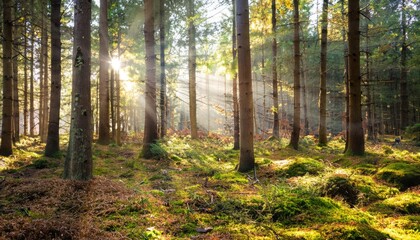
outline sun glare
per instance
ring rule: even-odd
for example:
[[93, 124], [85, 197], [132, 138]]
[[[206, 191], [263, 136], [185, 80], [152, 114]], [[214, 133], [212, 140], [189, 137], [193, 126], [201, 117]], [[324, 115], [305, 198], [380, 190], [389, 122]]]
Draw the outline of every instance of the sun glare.
[[111, 65], [114, 70], [120, 70], [121, 66], [121, 64], [120, 59], [116, 58], [112, 58], [111, 61]]

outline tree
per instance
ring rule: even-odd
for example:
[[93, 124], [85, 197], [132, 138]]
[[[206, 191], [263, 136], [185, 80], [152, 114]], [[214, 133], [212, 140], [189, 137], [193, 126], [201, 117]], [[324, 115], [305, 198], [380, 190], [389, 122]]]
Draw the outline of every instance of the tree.
[[195, 17], [195, 7], [194, 0], [188, 0], [187, 8], [188, 22], [188, 44], [189, 48], [188, 53], [188, 59], [189, 81], [189, 111], [190, 115], [191, 135], [191, 139], [198, 139], [197, 124], [197, 117], [196, 110], [197, 112], [196, 95], [196, 69], [197, 65], [196, 60], [196, 28], [194, 19]]
[[4, 156], [8, 156], [13, 153], [12, 146], [12, 125], [13, 103], [13, 77], [12, 54], [12, 47], [13, 37], [12, 32], [13, 26], [12, 15], [13, 7], [13, 0], [3, 0], [3, 103], [2, 114], [3, 112], [2, 125], [1, 141], [0, 150], [0, 155]]
[[91, 74], [91, 0], [75, 0], [74, 7], [74, 31], [73, 54], [72, 97], [72, 107], [69, 145], [64, 168], [64, 178], [68, 179], [83, 180], [88, 180], [92, 178], [92, 153], [91, 104], [90, 74]]
[[236, 6], [236, 14], [237, 22], [236, 20], [238, 56], [238, 67], [239, 89], [239, 100], [240, 128], [240, 159], [238, 169], [239, 172], [245, 172], [253, 169], [255, 164], [253, 140], [254, 135], [253, 128], [253, 98], [252, 91], [251, 58], [250, 49], [249, 26], [249, 5], [248, 0], [238, 0]]
[[166, 96], [166, 81], [165, 64], [166, 66], [165, 57], [165, 51], [166, 47], [165, 38], [165, 0], [160, 0], [159, 29], [160, 43], [160, 99], [160, 112], [161, 116], [160, 127], [160, 137], [163, 138], [166, 134], [166, 113], [167, 115], [166, 106], [167, 99]]
[[232, 30], [232, 61], [233, 81], [232, 86], [233, 95], [232, 93], [233, 106], [234, 128], [234, 145], [233, 149], [235, 150], [239, 150], [240, 148], [240, 130], [239, 115], [238, 92], [238, 85], [237, 62], [237, 51], [236, 32], [236, 28], [235, 1], [237, 0], [232, 0], [233, 12], [232, 17], [233, 15], [232, 21], [233, 19]]
[[99, 23], [100, 45], [99, 56], [100, 60], [99, 81], [99, 100], [100, 104], [99, 115], [99, 129], [98, 144], [109, 144], [110, 139], [109, 108], [109, 65], [110, 61], [109, 57], [108, 36], [108, 0], [100, 0], [100, 19]]
[[349, 121], [349, 137], [348, 148], [346, 153], [354, 155], [363, 155], [365, 151], [364, 142], [364, 134], [362, 125], [361, 102], [361, 87], [360, 64], [360, 34], [359, 29], [360, 15], [360, 5], [359, 0], [355, 0], [353, 1], [348, 1], [348, 33], [349, 55], [349, 60], [348, 64], [349, 70]]
[[298, 149], [300, 130], [300, 37], [299, 30], [300, 32], [299, 13], [299, 0], [293, 0], [294, 14], [294, 41], [293, 39], [294, 45], [294, 107], [293, 124], [293, 128], [291, 136], [290, 144], [294, 149]]
[[35, 26], [34, 21], [35, 7], [34, 0], [31, 0], [31, 22], [32, 20], [30, 32], [31, 30], [31, 45], [30, 50], [31, 48], [30, 55], [30, 78], [29, 89], [30, 87], [29, 102], [30, 106], [29, 113], [29, 134], [32, 138], [34, 136], [35, 124], [35, 120], [34, 114], [35, 110], [34, 105], [34, 61], [35, 43], [34, 45], [35, 39]]
[[279, 130], [279, 117], [278, 100], [279, 102], [278, 95], [278, 90], [277, 69], [277, 49], [276, 28], [276, 0], [272, 0], [272, 4], [271, 8], [272, 12], [272, 32], [273, 36], [272, 43], [272, 81], [273, 87], [272, 85], [273, 91], [273, 109], [274, 107], [273, 114], [274, 119], [273, 128], [273, 137], [277, 139], [280, 137]]
[[158, 138], [157, 124], [156, 101], [156, 58], [155, 54], [154, 21], [154, 0], [145, 0], [144, 8], [145, 20], [144, 33], [145, 37], [146, 59], [146, 79], [145, 102], [146, 106], [145, 111], [144, 140], [143, 141], [143, 157], [147, 159], [153, 157], [153, 153], [151, 151], [151, 145], [155, 143]]
[[12, 13], [12, 19], [18, 23], [13, 24], [13, 47], [12, 51], [13, 61], [12, 65], [13, 67], [13, 124], [12, 122], [13, 128], [12, 140], [15, 143], [20, 141], [20, 126], [19, 122], [20, 118], [19, 103], [19, 71], [18, 66], [20, 47], [20, 26], [19, 28], [20, 22], [14, 19], [20, 19], [20, 16], [17, 15], [20, 11], [18, 4], [14, 4], [14, 10]]
[[326, 94], [327, 70], [327, 48], [328, 26], [328, 0], [324, 0], [323, 5], [321, 25], [321, 46], [320, 77], [320, 82], [319, 105], [319, 114], [320, 118], [319, 127], [319, 145], [327, 145], [327, 139], [326, 120], [327, 116], [326, 109], [327, 98]]
[[61, 93], [61, 34], [60, 30], [61, 22], [61, 14], [60, 10], [61, 6], [61, 0], [51, 0], [51, 68], [51, 91], [50, 106], [47, 142], [45, 152], [45, 156], [52, 156], [60, 150], [59, 139], [59, 127], [60, 115]]
[[400, 66], [401, 71], [400, 76], [400, 88], [401, 108], [400, 115], [401, 113], [400, 121], [401, 119], [400, 127], [403, 131], [408, 125], [409, 121], [409, 103], [408, 92], [407, 75], [408, 77], [407, 60], [408, 47], [407, 40], [407, 27], [406, 4], [406, 0], [402, 0], [401, 5], [401, 15], [402, 13], [401, 22], [402, 40]]

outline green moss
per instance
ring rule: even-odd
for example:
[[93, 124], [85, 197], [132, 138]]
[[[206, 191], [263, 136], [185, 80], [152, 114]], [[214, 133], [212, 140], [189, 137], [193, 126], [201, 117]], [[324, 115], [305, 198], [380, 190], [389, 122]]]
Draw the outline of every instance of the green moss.
[[389, 208], [399, 212], [401, 213], [410, 214], [420, 214], [420, 195], [413, 193], [405, 193], [396, 196], [392, 198], [389, 198], [383, 201], [381, 204], [382, 205]]
[[383, 233], [375, 229], [368, 225], [364, 224], [357, 225], [327, 225], [322, 227], [321, 232], [323, 239], [338, 240], [361, 240], [365, 239], [374, 240], [385, 240], [390, 238], [388, 234]]
[[363, 163], [363, 164], [356, 165], [354, 168], [359, 172], [362, 174], [367, 175], [374, 175], [377, 171], [377, 167], [375, 165], [367, 163]]
[[221, 180], [226, 181], [232, 183], [248, 183], [248, 180], [241, 174], [235, 171], [230, 171], [232, 172], [228, 172], [224, 173], [218, 172], [214, 174], [213, 178], [217, 180]]
[[310, 158], [298, 158], [294, 163], [290, 164], [287, 170], [286, 171], [286, 175], [289, 177], [302, 176], [306, 174], [310, 174], [315, 175], [319, 174], [324, 168], [324, 164], [320, 162]]
[[327, 196], [329, 196], [333, 198], [339, 197], [341, 198], [351, 206], [353, 206], [357, 204], [359, 191], [356, 187], [354, 183], [348, 178], [343, 177], [339, 176], [333, 176], [328, 179], [326, 184], [323, 188], [322, 193]]
[[419, 185], [420, 183], [419, 178], [420, 180], [420, 164], [412, 164], [401, 162], [392, 163], [378, 171], [377, 177], [388, 182], [388, 183], [395, 184], [401, 189], [404, 190], [410, 187]]

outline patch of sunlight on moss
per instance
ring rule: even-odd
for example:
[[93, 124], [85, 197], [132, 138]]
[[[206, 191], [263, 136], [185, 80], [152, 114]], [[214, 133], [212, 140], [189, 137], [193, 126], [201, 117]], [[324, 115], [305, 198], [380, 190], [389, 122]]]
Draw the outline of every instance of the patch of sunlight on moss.
[[389, 198], [383, 201], [382, 204], [383, 205], [392, 209], [398, 212], [406, 214], [420, 214], [420, 195], [415, 193], [409, 193], [404, 193], [391, 198]]
[[286, 237], [288, 237], [294, 239], [314, 240], [319, 240], [323, 239], [321, 235], [318, 231], [312, 229], [292, 228], [293, 229], [289, 229], [285, 230], [284, 235]]
[[359, 197], [359, 201], [363, 204], [367, 204], [378, 200], [382, 200], [391, 197], [396, 196], [394, 195], [399, 194], [399, 189], [382, 185], [381, 185], [375, 182], [371, 176], [356, 175], [352, 175], [351, 178], [352, 182], [356, 184], [356, 188], [362, 193]]
[[248, 183], [248, 181], [245, 176], [246, 175], [241, 174], [236, 171], [230, 171], [232, 172], [227, 172], [223, 173], [219, 172], [214, 175], [213, 178], [217, 180], [222, 180], [231, 183]]
[[410, 229], [408, 230], [399, 228], [394, 225], [395, 223], [393, 219], [392, 223], [385, 228], [383, 230], [384, 233], [389, 234], [390, 238], [396, 240], [418, 240], [420, 234], [418, 230], [414, 230]]
[[419, 178], [420, 180], [420, 164], [411, 164], [403, 162], [396, 162], [388, 165], [378, 171], [377, 176], [378, 177], [388, 182], [388, 183], [395, 184], [403, 190], [404, 190], [410, 187], [419, 185], [420, 183]]

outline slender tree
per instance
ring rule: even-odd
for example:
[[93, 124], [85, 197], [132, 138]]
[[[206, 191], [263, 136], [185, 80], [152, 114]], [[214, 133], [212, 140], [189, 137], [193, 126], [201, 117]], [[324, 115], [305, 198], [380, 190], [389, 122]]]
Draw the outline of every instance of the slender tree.
[[233, 15], [232, 21], [233, 19], [232, 30], [232, 58], [233, 84], [232, 82], [233, 90], [232, 88], [233, 94], [232, 93], [233, 106], [234, 128], [234, 145], [233, 149], [235, 150], [239, 150], [240, 148], [240, 131], [239, 114], [238, 91], [238, 85], [237, 62], [237, 51], [236, 32], [236, 28], [235, 1], [237, 0], [232, 0], [233, 12], [232, 17]]
[[298, 149], [300, 130], [300, 37], [299, 30], [300, 32], [299, 13], [299, 0], [293, 0], [294, 14], [294, 72], [294, 105], [293, 128], [291, 136], [290, 145], [296, 150]]
[[28, 26], [28, 17], [24, 15], [24, 28], [25, 30], [23, 47], [24, 49], [23, 55], [24, 67], [23, 71], [24, 75], [24, 99], [23, 106], [24, 104], [23, 117], [24, 122], [23, 125], [23, 135], [27, 136], [28, 132], [28, 111], [29, 113], [28, 106], [28, 91], [29, 93], [28, 84], [28, 47], [29, 49], [28, 42], [27, 30]]
[[273, 137], [277, 139], [280, 137], [279, 130], [279, 108], [278, 110], [279, 103], [278, 90], [277, 69], [277, 46], [276, 29], [277, 25], [276, 18], [276, 0], [272, 0], [271, 2], [272, 18], [272, 35], [273, 33], [272, 41], [272, 77], [273, 99], [273, 115], [274, 119], [273, 128]]
[[328, 0], [323, 0], [323, 6], [321, 24], [321, 50], [320, 73], [320, 82], [319, 105], [319, 114], [320, 118], [319, 125], [319, 145], [327, 145], [327, 139], [326, 120], [327, 116], [326, 109], [327, 100], [326, 102], [326, 97], [327, 67], [327, 49], [328, 27]]
[[361, 102], [361, 87], [360, 64], [360, 34], [359, 30], [360, 14], [360, 5], [359, 0], [355, 0], [353, 1], [348, 1], [348, 9], [349, 13], [348, 26], [349, 61], [349, 94], [349, 104], [350, 102], [349, 111], [349, 137], [348, 148], [346, 153], [354, 155], [363, 155], [365, 150], [364, 143], [364, 133], [362, 125]]
[[166, 69], [165, 54], [166, 44], [165, 40], [166, 36], [165, 31], [165, 0], [160, 0], [160, 4], [159, 25], [160, 47], [160, 112], [161, 116], [160, 121], [160, 137], [163, 138], [166, 134], [167, 125], [166, 120], [167, 112], [166, 101], [167, 103], [166, 90]]
[[145, 0], [144, 10], [145, 18], [145, 22], [144, 33], [145, 37], [146, 59], [146, 80], [145, 103], [146, 103], [145, 112], [144, 138], [143, 143], [143, 158], [152, 158], [153, 154], [151, 151], [151, 145], [157, 141], [158, 137], [157, 125], [156, 86], [156, 59], [155, 52], [154, 23], [154, 0]]
[[100, 104], [99, 115], [99, 129], [98, 144], [109, 144], [110, 139], [110, 135], [109, 112], [109, 67], [110, 61], [109, 57], [108, 34], [108, 0], [100, 0], [100, 24], [99, 28], [100, 44], [99, 56], [100, 60], [99, 81], [99, 100]]
[[401, 71], [400, 78], [400, 88], [401, 108], [400, 115], [401, 113], [400, 122], [401, 120], [400, 127], [403, 131], [408, 125], [409, 121], [409, 106], [408, 89], [407, 78], [408, 74], [407, 61], [408, 46], [407, 41], [407, 27], [406, 4], [406, 0], [402, 0], [401, 3], [401, 27], [402, 35], [401, 52], [400, 67]]
[[75, 0], [74, 7], [74, 32], [73, 55], [72, 107], [69, 145], [64, 168], [64, 178], [69, 179], [84, 180], [88, 180], [92, 178], [92, 170], [93, 166], [92, 159], [92, 155], [91, 102], [90, 76], [91, 72], [91, 0]]
[[196, 99], [196, 65], [197, 67], [196, 60], [196, 28], [194, 19], [195, 15], [195, 7], [194, 0], [188, 0], [187, 8], [188, 22], [188, 44], [189, 48], [188, 55], [189, 82], [189, 111], [190, 115], [191, 135], [191, 139], [198, 139], [197, 124], [197, 117], [196, 110], [197, 112]]
[[254, 135], [253, 126], [253, 101], [252, 86], [251, 63], [249, 27], [249, 5], [248, 0], [237, 0], [236, 9], [236, 15], [237, 19], [236, 23], [237, 35], [238, 59], [239, 94], [240, 132], [240, 158], [238, 170], [240, 172], [245, 172], [253, 169], [255, 164], [253, 139]]
[[61, 22], [61, 14], [60, 10], [61, 6], [61, 0], [51, 0], [51, 91], [50, 106], [47, 142], [45, 152], [45, 156], [52, 156], [60, 151], [59, 138], [60, 105], [61, 103], [61, 34], [60, 30]]
[[[12, 51], [13, 61], [12, 65], [13, 67], [13, 124], [12, 122], [13, 128], [13, 135], [12, 139], [15, 144], [20, 141], [20, 121], [19, 100], [19, 69], [18, 67], [20, 47], [20, 22], [15, 23], [13, 26], [13, 47]], [[20, 18], [19, 14], [20, 10], [17, 2], [14, 6], [14, 10], [12, 13], [12, 18], [15, 21]]]
[[31, 26], [30, 31], [31, 31], [30, 62], [30, 81], [29, 86], [30, 84], [29, 103], [30, 106], [29, 111], [29, 134], [32, 138], [35, 134], [34, 132], [35, 128], [35, 118], [34, 114], [35, 110], [34, 105], [34, 66], [35, 38], [35, 28], [34, 19], [35, 11], [34, 0], [31, 0]]
[[2, 115], [3, 113], [2, 124], [1, 140], [0, 151], [0, 155], [5, 156], [12, 155], [13, 152], [12, 147], [12, 125], [13, 103], [13, 72], [12, 51], [13, 37], [12, 33], [13, 27], [12, 15], [13, 7], [13, 0], [3, 0], [3, 98]]

